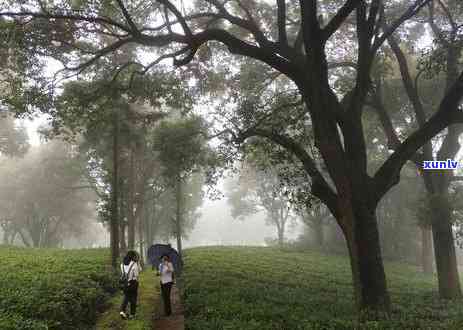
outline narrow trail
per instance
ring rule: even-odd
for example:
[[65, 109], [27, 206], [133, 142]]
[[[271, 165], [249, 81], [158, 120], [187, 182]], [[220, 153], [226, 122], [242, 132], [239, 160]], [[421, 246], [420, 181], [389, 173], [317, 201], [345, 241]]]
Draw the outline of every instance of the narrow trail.
[[124, 320], [119, 317], [119, 308], [123, 295], [119, 293], [112, 297], [108, 303], [108, 309], [99, 316], [96, 324], [93, 330], [184, 330], [184, 312], [179, 290], [176, 285], [172, 287], [172, 315], [169, 317], [164, 317], [164, 310], [161, 297], [159, 279], [152, 270], [147, 267], [141, 274], [139, 291], [137, 315], [136, 319], [130, 320]]
[[120, 318], [119, 309], [122, 299], [122, 295], [120, 292], [110, 299], [108, 309], [99, 316], [94, 329], [97, 330], [149, 330], [153, 329], [153, 322], [156, 311], [159, 307], [159, 281], [154, 272], [147, 267], [140, 275], [140, 282], [138, 302], [137, 315], [135, 319], [131, 320], [124, 320]]
[[184, 311], [182, 303], [180, 297], [180, 293], [178, 287], [174, 285], [171, 292], [172, 296], [172, 315], [169, 317], [163, 317], [164, 309], [161, 300], [162, 300], [159, 296], [159, 302], [157, 305], [158, 307], [156, 311], [157, 316], [154, 322], [152, 330], [184, 330]]

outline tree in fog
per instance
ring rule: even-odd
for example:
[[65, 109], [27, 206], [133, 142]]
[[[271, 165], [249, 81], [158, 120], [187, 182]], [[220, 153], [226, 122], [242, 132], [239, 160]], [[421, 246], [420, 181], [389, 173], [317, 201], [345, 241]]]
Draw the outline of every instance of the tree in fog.
[[0, 189], [0, 218], [9, 219], [9, 225], [5, 231], [6, 243], [13, 243], [17, 237], [25, 246], [42, 247], [60, 247], [66, 238], [84, 236], [89, 222], [94, 220], [96, 212], [94, 204], [96, 198], [84, 177], [85, 161], [75, 153], [75, 147], [59, 141], [53, 141], [33, 148], [22, 158], [1, 161], [0, 172], [2, 189]]
[[[424, 31], [424, 25], [413, 21], [412, 28], [401, 28], [387, 38], [388, 45], [398, 64], [403, 91], [408, 99], [402, 100], [400, 107], [410, 107], [413, 111], [408, 115], [413, 121], [413, 129], [425, 127], [435, 108], [445, 100], [446, 96], [454, 87], [459, 78], [461, 53], [462, 49], [460, 30], [463, 7], [461, 1], [430, 1], [425, 12], [418, 18], [425, 21], [435, 41], [431, 48], [420, 54], [415, 50], [419, 47], [419, 38]], [[428, 194], [429, 212], [429, 222], [422, 221], [423, 245], [430, 246], [429, 228], [432, 230], [440, 296], [445, 299], [462, 295], [461, 294], [452, 227], [452, 207], [449, 201], [449, 191], [453, 176], [452, 170], [435, 171], [420, 171]], [[450, 126], [437, 137], [425, 143], [421, 151], [415, 154], [412, 158], [418, 170], [422, 168], [424, 160], [441, 160], [454, 159], [460, 148], [459, 137], [463, 131], [463, 124], [450, 125]], [[376, 96], [375, 107], [378, 112], [391, 149], [395, 149], [400, 142], [397, 132], [392, 129], [391, 121], [387, 114], [390, 110], [382, 104], [381, 92], [389, 82], [376, 79]], [[391, 23], [382, 18], [383, 29], [387, 29]], [[400, 37], [405, 34], [409, 35], [406, 40]], [[429, 268], [428, 260], [425, 268]]]
[[28, 151], [29, 146], [27, 133], [25, 127], [16, 124], [12, 113], [6, 110], [2, 111], [0, 106], [0, 156], [21, 156]]
[[[3, 173], [4, 180], [0, 185], [0, 193], [5, 196], [14, 191], [15, 187], [13, 182], [15, 173], [14, 172], [15, 167], [14, 163], [18, 157], [22, 157], [28, 151], [29, 147], [28, 136], [25, 127], [16, 125], [14, 119], [13, 114], [5, 109], [3, 111], [0, 104], [0, 163]], [[0, 225], [3, 232], [3, 242], [6, 244], [12, 244], [17, 236], [19, 227], [17, 221], [15, 221], [14, 214], [18, 200], [14, 200], [10, 197], [2, 202], [0, 208]], [[9, 159], [6, 157], [14, 157]]]
[[265, 212], [267, 224], [274, 226], [277, 232], [277, 241], [279, 246], [282, 246], [285, 240], [285, 234], [288, 224], [295, 220], [294, 210], [290, 201], [289, 192], [279, 179], [275, 171], [256, 168], [256, 166], [248, 162], [242, 165], [237, 181], [229, 181], [227, 185], [227, 201], [231, 205], [233, 218], [238, 218], [243, 220], [252, 215], [259, 212]]
[[302, 209], [299, 213], [302, 221], [309, 230], [315, 239], [315, 248], [317, 249], [324, 250], [326, 246], [325, 233], [325, 228], [327, 223], [330, 219], [331, 215], [326, 207], [320, 203]]
[[[158, 153], [159, 160], [162, 167], [161, 174], [165, 179], [167, 186], [174, 196], [175, 204], [175, 216], [173, 217], [175, 229], [174, 230], [177, 241], [177, 248], [180, 254], [182, 253], [182, 238], [188, 218], [187, 210], [194, 210], [202, 201], [202, 189], [189, 192], [192, 183], [194, 186], [199, 184], [193, 176], [196, 173], [205, 173], [215, 167], [217, 159], [211, 148], [207, 145], [207, 129], [202, 118], [194, 115], [185, 117], [173, 118], [169, 120], [162, 121], [155, 131], [153, 138], [154, 144], [154, 148]], [[188, 201], [199, 201], [188, 207]], [[196, 204], [195, 208], [190, 207]]]
[[[137, 219], [143, 219], [143, 208], [144, 194], [148, 180], [153, 174], [153, 167], [149, 152], [145, 145], [150, 125], [166, 115], [162, 108], [167, 105], [176, 106], [181, 99], [185, 102], [188, 98], [175, 76], [166, 73], [161, 70], [156, 74], [146, 75], [139, 79], [131, 80], [131, 88], [127, 89], [118, 84], [112, 84], [106, 77], [106, 67], [102, 69], [92, 81], [78, 80], [66, 84], [64, 91], [56, 101], [56, 105], [51, 113], [53, 120], [54, 134], [71, 138], [77, 137], [82, 140], [81, 150], [87, 154], [89, 163], [89, 178], [101, 199], [100, 206], [100, 215], [109, 224], [113, 264], [116, 268], [120, 249], [134, 248]], [[91, 108], [92, 115], [81, 115]], [[138, 222], [138, 228], [143, 228], [143, 224]], [[128, 241], [125, 234], [128, 227]]]

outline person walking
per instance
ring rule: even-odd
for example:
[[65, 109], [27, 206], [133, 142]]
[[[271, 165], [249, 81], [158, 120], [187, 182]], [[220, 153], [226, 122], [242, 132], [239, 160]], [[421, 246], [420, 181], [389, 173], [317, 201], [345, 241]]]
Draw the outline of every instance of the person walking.
[[160, 276], [161, 290], [166, 316], [170, 316], [172, 314], [171, 305], [171, 289], [173, 284], [174, 278], [174, 268], [169, 256], [165, 255], [161, 257], [162, 262], [160, 264], [158, 269], [158, 273]]
[[[134, 318], [136, 313], [139, 279], [140, 268], [138, 264], [138, 254], [134, 251], [128, 251], [126, 256], [125, 256], [121, 265], [121, 272], [125, 278], [127, 282], [123, 289], [124, 297], [121, 306], [120, 312], [120, 316], [124, 319], [130, 318]], [[126, 310], [129, 303], [130, 303], [130, 313], [129, 317], [126, 313]]]

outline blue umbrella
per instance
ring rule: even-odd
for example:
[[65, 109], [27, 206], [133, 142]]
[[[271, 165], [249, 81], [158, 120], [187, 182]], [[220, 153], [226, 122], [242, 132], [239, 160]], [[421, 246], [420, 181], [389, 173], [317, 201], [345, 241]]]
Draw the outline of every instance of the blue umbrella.
[[182, 268], [183, 262], [181, 258], [176, 250], [172, 248], [170, 244], [156, 244], [151, 246], [148, 250], [148, 255], [149, 263], [157, 268], [161, 262], [161, 256], [168, 255], [174, 267], [174, 270], [177, 275], [180, 275]]

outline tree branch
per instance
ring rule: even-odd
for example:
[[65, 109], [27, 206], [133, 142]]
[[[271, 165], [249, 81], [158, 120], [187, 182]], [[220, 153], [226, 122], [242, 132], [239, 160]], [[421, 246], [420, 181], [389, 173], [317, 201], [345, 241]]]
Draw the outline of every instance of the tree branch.
[[140, 32], [133, 20], [131, 16], [124, 5], [122, 1], [123, 0], [116, 0], [122, 12], [124, 17], [131, 28], [132, 29], [132, 33], [136, 35], [140, 33]]
[[463, 73], [461, 73], [458, 79], [448, 91], [441, 102], [438, 110], [423, 126], [408, 137], [384, 163], [376, 173], [374, 177], [374, 183], [377, 189], [375, 198], [378, 201], [388, 190], [391, 187], [399, 181], [400, 171], [407, 160], [411, 159], [418, 149], [450, 124], [459, 123], [463, 123], [463, 112], [460, 107], [460, 102], [463, 95]]
[[177, 19], [181, 26], [187, 38], [192, 39], [193, 35], [193, 34], [186, 21], [182, 14], [179, 11], [170, 1], [166, 0], [158, 0], [161, 4], [165, 5], [174, 15]]
[[452, 16], [448, 8], [441, 0], [437, 0], [438, 3], [444, 12], [447, 17], [448, 20], [451, 26], [453, 31], [455, 31], [458, 29], [457, 25]]
[[331, 36], [331, 35], [335, 33], [344, 22], [346, 19], [355, 9], [362, 1], [360, 0], [347, 0], [344, 4], [338, 11], [334, 17], [330, 20], [323, 30], [323, 38], [327, 41]]
[[386, 31], [383, 31], [383, 34], [377, 38], [375, 40], [372, 46], [372, 51], [375, 52], [377, 51], [388, 37], [395, 32], [400, 25], [418, 13], [424, 6], [430, 2], [430, 0], [416, 0], [414, 4], [407, 9], [397, 20], [392, 23]]
[[299, 0], [301, 11], [301, 17], [302, 35], [304, 43], [306, 54], [310, 54], [310, 49], [318, 44], [319, 47], [326, 40], [322, 40], [321, 35], [321, 31], [318, 20], [317, 15], [317, 0]]
[[435, 24], [434, 17], [434, 3], [430, 2], [428, 6], [429, 12], [429, 18], [428, 22], [434, 34], [437, 38], [445, 47], [449, 47], [450, 44], [446, 39], [440, 28]]
[[47, 19], [71, 20], [76, 21], [82, 21], [90, 23], [105, 24], [116, 27], [128, 33], [132, 32], [128, 27], [112, 19], [104, 17], [98, 16], [96, 17], [79, 15], [75, 14], [63, 14], [45, 13], [26, 11], [19, 12], [0, 12], [0, 16], [13, 17], [27, 17]]
[[252, 129], [238, 135], [238, 142], [243, 141], [252, 136], [258, 136], [266, 138], [292, 152], [301, 162], [306, 172], [312, 179], [312, 193], [325, 202], [327, 206], [335, 217], [339, 212], [337, 202], [337, 195], [328, 184], [319, 170], [318, 170], [314, 161], [306, 151], [295, 141], [289, 137], [274, 132], [261, 129]]
[[277, 9], [278, 7], [277, 20], [278, 28], [279, 44], [286, 48], [287, 46], [288, 48], [288, 43], [286, 27], [286, 1], [284, 0], [277, 0]]

